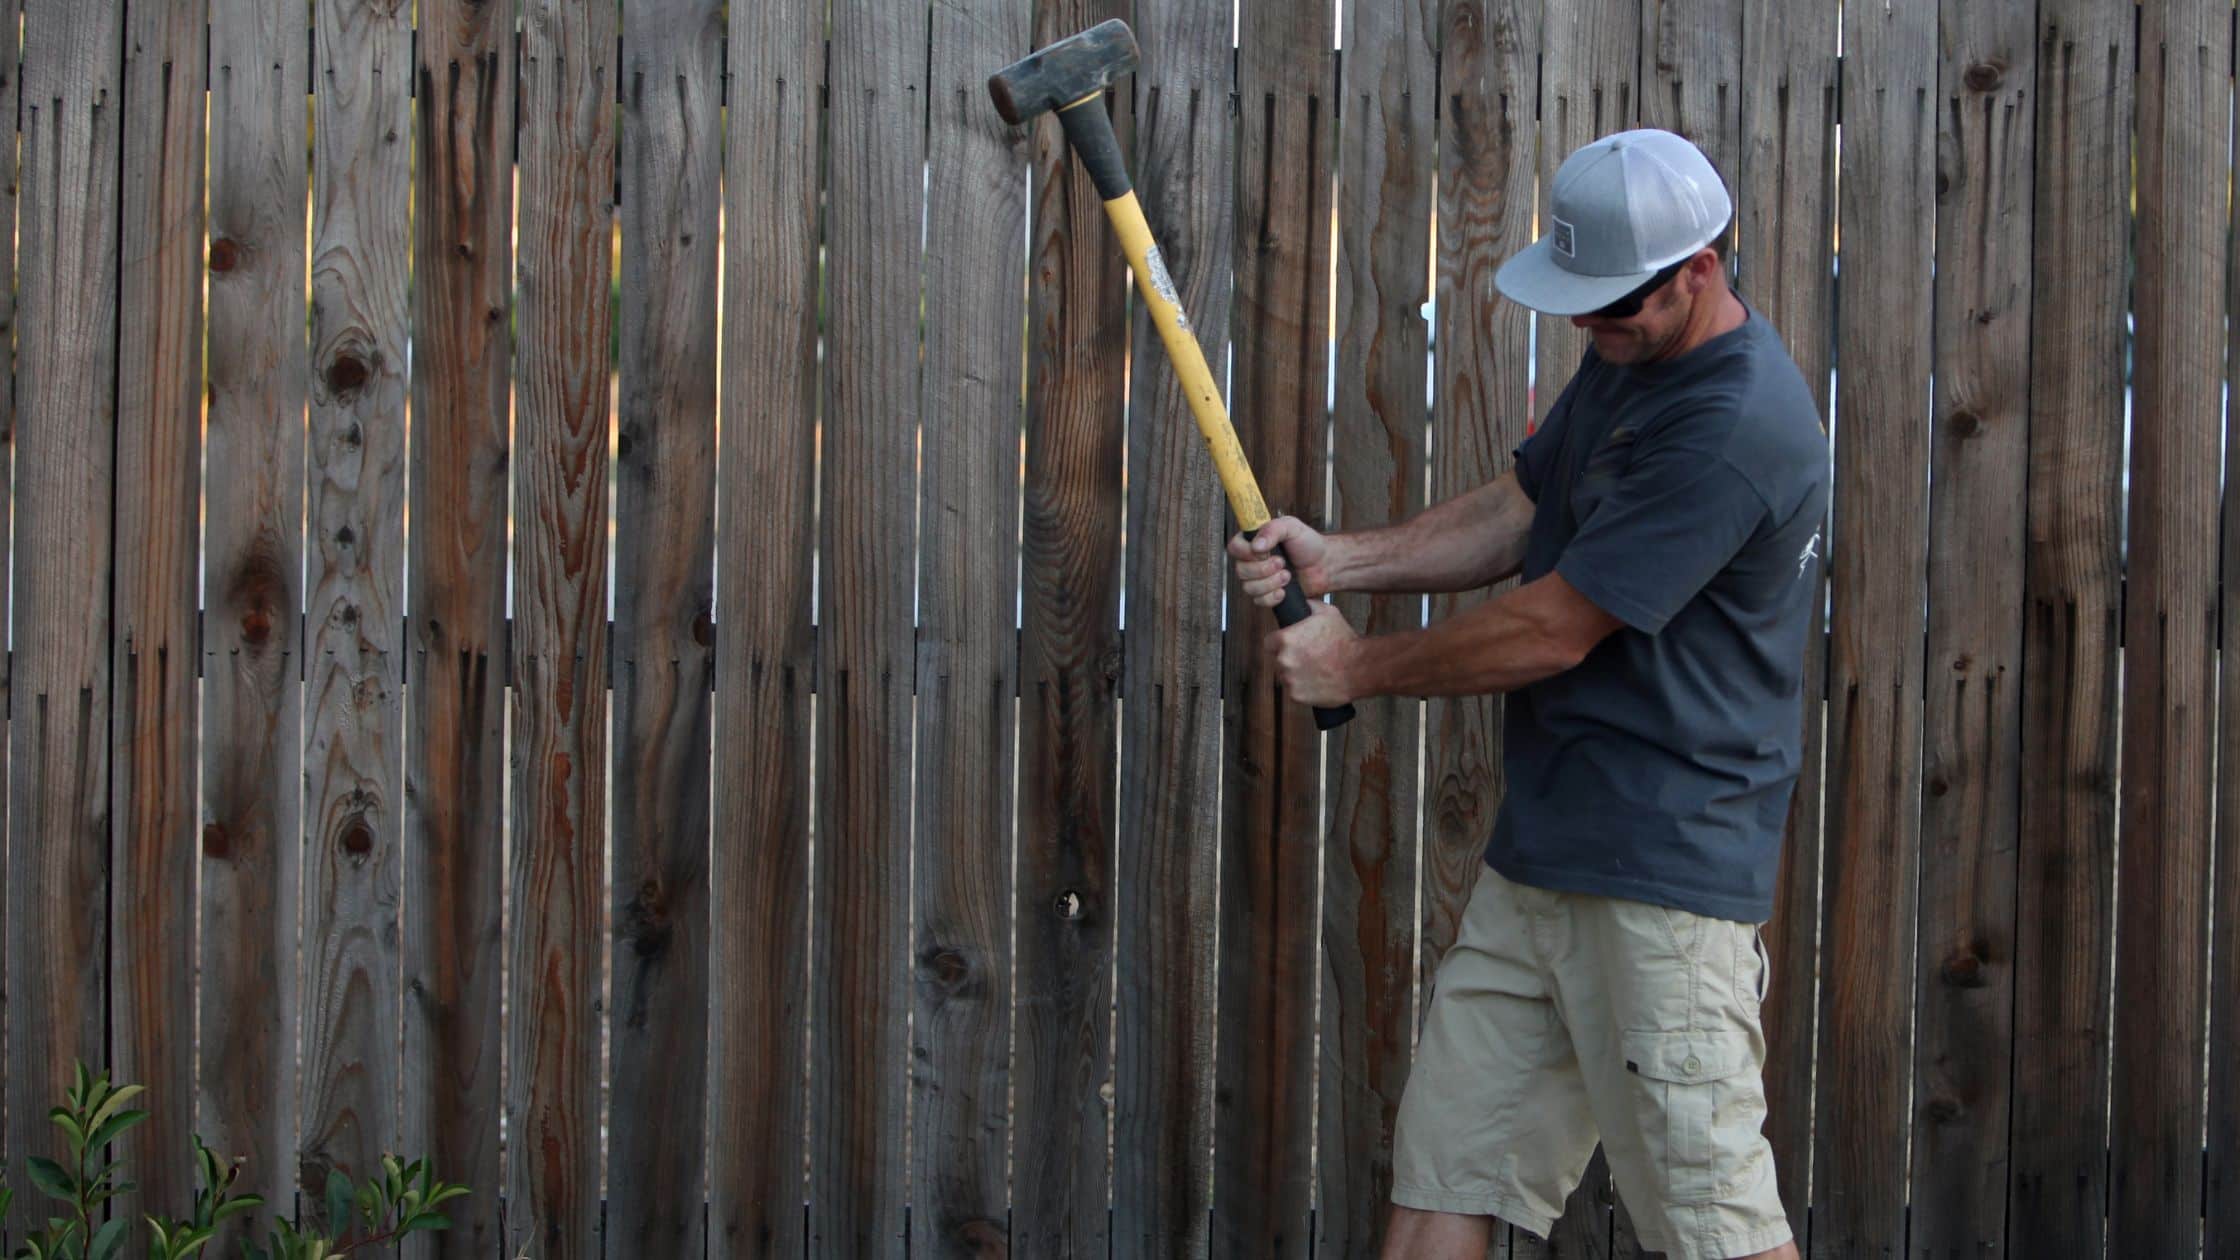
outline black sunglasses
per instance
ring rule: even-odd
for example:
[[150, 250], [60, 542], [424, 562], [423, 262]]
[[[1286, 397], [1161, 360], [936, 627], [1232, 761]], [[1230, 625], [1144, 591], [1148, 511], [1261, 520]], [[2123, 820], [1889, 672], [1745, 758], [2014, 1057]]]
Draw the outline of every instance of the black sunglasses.
[[1641, 311], [1648, 297], [1665, 285], [1684, 268], [1693, 256], [1692, 254], [1661, 269], [1632, 291], [1604, 306], [1588, 313], [1589, 318], [1617, 320], [1633, 317]]

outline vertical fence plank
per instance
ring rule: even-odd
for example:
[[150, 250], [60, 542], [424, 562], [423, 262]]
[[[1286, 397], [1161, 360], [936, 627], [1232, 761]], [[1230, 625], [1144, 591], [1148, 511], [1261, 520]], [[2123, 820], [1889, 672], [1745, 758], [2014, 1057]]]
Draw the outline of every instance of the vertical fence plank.
[[[1219, 929], [1214, 1123], [1214, 1252], [1257, 1256], [1304, 1256], [1309, 1248], [1314, 1084], [1315, 943], [1322, 741], [1309, 709], [1281, 696], [1262, 643], [1275, 625], [1268, 611], [1241, 600], [1230, 583], [1224, 644]], [[1239, 12], [1231, 410], [1269, 509], [1324, 524], [1328, 379], [1333, 6], [1325, 0], [1245, 0]]]
[[617, 8], [538, 0], [523, 6], [519, 77], [517, 317], [513, 514], [514, 672], [511, 750], [510, 938], [507, 943], [508, 1248], [553, 1257], [600, 1256], [601, 1083], [606, 839], [609, 405]]
[[1930, 215], [1934, 133], [1935, 5], [1911, 3], [1846, 8], [1840, 221], [1843, 247], [1831, 574], [1833, 599], [1829, 681], [1825, 936], [1816, 1109], [1812, 1242], [1815, 1254], [1848, 1255], [1904, 1246], [1906, 1116], [1904, 1095], [1891, 1086], [1908, 1071], [1920, 815], [1920, 742], [1926, 513]]
[[2015, 1058], [2007, 1253], [2014, 1256], [2101, 1254], [2106, 1196], [2107, 1007], [2114, 866], [2126, 340], [2127, 268], [2110, 265], [2130, 248], [2129, 188], [2134, 65], [2132, 8], [2081, 0], [2041, 0], [2037, 41], [2038, 135], [2036, 166], [2031, 370], [2021, 783], [2015, 975]]
[[[1817, 398], [1825, 399], [1832, 363], [1833, 284], [1829, 256], [1834, 237], [1837, 5], [1745, 0], [1743, 146], [1733, 178], [1738, 225], [1737, 257], [1740, 291], [1772, 322]], [[1762, 930], [1773, 970], [1761, 1014], [1768, 1048], [1764, 1077], [1768, 1103], [1767, 1135], [1773, 1147], [1779, 1189], [1800, 1249], [1806, 1245], [1812, 1148], [1813, 1068], [1817, 978], [1826, 662], [1822, 601], [1815, 601], [1808, 638], [1801, 705], [1805, 735], [1803, 766], [1789, 809], [1773, 917]]]
[[265, 1195], [268, 1215], [291, 1201], [297, 1133], [298, 910], [301, 863], [301, 539], [308, 370], [306, 331], [307, 9], [220, 0], [211, 9], [209, 376], [201, 989], [201, 1112], [197, 1127], [214, 1149], [246, 1157], [243, 1187]]
[[804, 1252], [803, 1172], [805, 1040], [811, 744], [813, 518], [819, 354], [818, 170], [823, 4], [787, 1], [728, 6], [730, 74], [726, 142], [724, 290], [718, 543], [718, 615], [715, 734], [717, 835], [712, 886], [711, 1257], [800, 1256]]
[[1916, 1255], [1991, 1254], [2001, 1247], [2005, 1230], [2020, 726], [2021, 626], [2026, 510], [2032, 151], [2034, 128], [2033, 15], [2027, 7], [1975, 5], [1949, 0], [1940, 19], [1932, 459], [1923, 811], [1911, 1157], [1911, 1248]]
[[[19, 157], [16, 151], [0, 147], [0, 221], [11, 229], [0, 238], [0, 344], [8, 348], [0, 360], [0, 482], [12, 486], [18, 401], [17, 384], [18, 241]], [[14, 943], [8, 931], [13, 897], [0, 888], [0, 1110], [15, 1104], [20, 1096], [11, 1085], [17, 1065], [8, 1048], [6, 1031], [10, 1018], [6, 986], [14, 980]], [[16, 2], [0, 3], [0, 88], [0, 117], [21, 116], [20, 52], [24, 23]], [[11, 655], [0, 671], [0, 873], [13, 887], [19, 869], [10, 853], [5, 825], [12, 754]], [[21, 1165], [25, 1151], [15, 1145], [16, 1134], [13, 1126], [0, 1121], [0, 1185], [17, 1192], [21, 1187], [5, 1180], [5, 1168]], [[0, 514], [0, 554], [7, 554], [14, 533], [12, 511]], [[0, 625], [9, 625], [11, 594], [7, 584], [0, 584]], [[0, 1246], [13, 1250], [7, 1221], [0, 1219]], [[191, 650], [191, 642], [178, 650], [183, 657]]]
[[420, 7], [416, 100], [419, 141], [415, 172], [410, 486], [412, 527], [409, 533], [404, 975], [406, 1002], [402, 1140], [408, 1149], [428, 1154], [444, 1178], [473, 1187], [472, 1197], [451, 1204], [454, 1227], [406, 1250], [410, 1255], [486, 1256], [500, 1248], [500, 961], [505, 653], [514, 70], [512, 9], [465, 0], [424, 0]]
[[402, 777], [401, 676], [410, 121], [410, 14], [359, 0], [324, 0], [317, 21], [312, 279], [312, 373], [307, 501], [309, 628], [305, 762], [304, 1095], [299, 1184], [313, 1197], [322, 1193], [331, 1169], [362, 1180], [397, 1146]]
[[118, 1078], [146, 1085], [150, 1119], [125, 1136], [117, 1151], [130, 1164], [137, 1189], [118, 1200], [120, 1216], [170, 1212], [192, 1199], [191, 1136], [195, 1097], [193, 955], [196, 846], [196, 652], [203, 367], [204, 113], [205, 5], [188, 3], [129, 7], [123, 71], [122, 239], [137, 243], [119, 257], [117, 479], [132, 490], [116, 499], [115, 630], [110, 652], [114, 696], [111, 781], [113, 897], [134, 912], [118, 916], [111, 939], [111, 1062]]
[[703, 1250], [709, 976], [710, 704], [714, 661], [713, 576], [716, 451], [718, 266], [722, 144], [722, 9], [718, 0], [664, 0], [625, 8], [621, 181], [621, 307], [615, 529], [612, 1088], [606, 1232], [609, 1256], [699, 1255]]
[[817, 831], [820, 859], [812, 883], [811, 1251], [816, 1254], [887, 1254], [901, 1251], [906, 1173], [904, 1142], [908, 946], [913, 565], [907, 558], [915, 528], [920, 230], [923, 184], [926, 9], [896, 0], [842, 0], [831, 17], [829, 317], [819, 549], [821, 574]]
[[[1565, 159], [1579, 147], [1599, 137], [1639, 125], [1638, 75], [1643, 0], [1583, 0], [1571, 20], [1555, 20], [1553, 13], [1536, 45], [1542, 61], [1537, 187], [1543, 221], [1553, 179]], [[1560, 318], [1537, 316], [1537, 373], [1531, 413], [1534, 424], [1543, 419], [1578, 366], [1587, 343], [1584, 335]]]
[[1737, 183], [1743, 152], [1742, 114], [1743, 102], [1744, 13], [1748, 0], [1710, 0], [1691, 4], [1676, 0], [1642, 0], [1640, 126], [1668, 129], [1686, 137], [1708, 156], [1740, 203]]
[[[1100, 200], [1052, 114], [1034, 123], [1025, 482], [1022, 525], [1016, 1005], [1013, 1111], [1014, 1166], [1012, 1235], [1017, 1255], [1102, 1256], [1108, 1253], [1111, 1032], [1117, 700], [1127, 313], [1125, 275]], [[1044, 45], [1129, 11], [1123, 0], [1037, 0], [1032, 45]], [[1116, 127], [1128, 123], [1126, 81], [1114, 92]]]
[[7, 1114], [10, 1184], [25, 1205], [35, 1194], [21, 1170], [24, 1156], [56, 1154], [47, 1112], [70, 1082], [73, 1059], [99, 1066], [107, 1056], [104, 1008], [108, 880], [109, 570], [119, 234], [121, 0], [31, 6], [25, 16], [18, 300], [20, 441], [15, 522], [13, 695], [22, 705], [11, 725], [6, 896]]
[[[1336, 390], [1334, 399], [1331, 524], [1352, 530], [1396, 523], [1424, 508], [1427, 426], [1426, 301], [1430, 279], [1437, 96], [1434, 50], [1440, 10], [1431, 0], [1348, 7], [1338, 107], [1343, 116], [1337, 161]], [[1359, 715], [1329, 741], [1320, 977], [1322, 987], [1317, 1255], [1373, 1255], [1390, 1208], [1392, 1128], [1412, 1057], [1422, 702], [1411, 698], [1381, 698], [1356, 703]], [[1347, 595], [1338, 606], [1364, 634], [1420, 627], [1421, 597]]]
[[[1114, 1253], [1116, 1257], [1202, 1255], [1208, 1248], [1215, 957], [1220, 638], [1224, 521], [1220, 487], [1158, 334], [1140, 308], [1133, 327], [1132, 398], [1127, 469], [1128, 508], [1116, 950], [1119, 954], [1115, 1083]], [[1141, 201], [1209, 364], [1225, 362], [1229, 330], [1233, 130], [1229, 12], [1164, 0], [1138, 7], [1143, 66], [1136, 78], [1136, 184]]]
[[2205, 883], [2212, 790], [2210, 758], [2215, 729], [2212, 668], [2217, 594], [2218, 467], [2229, 163], [2230, 9], [2186, 0], [2151, 0], [2140, 7], [2137, 137], [2136, 407], [2133, 411], [2124, 642], [2118, 891], [2115, 978], [2124, 1009], [2113, 1030], [2109, 1238], [2142, 1255], [2192, 1254], [2199, 1241], [2207, 893]]
[[985, 1256], [1010, 1254], [1008, 1203], [1011, 858], [1017, 682], [1022, 360], [1026, 196], [1023, 136], [995, 115], [984, 83], [991, 69], [1017, 57], [1030, 31], [1027, 0], [979, 0], [932, 10], [925, 338], [919, 580], [915, 933], [910, 948], [913, 1007], [910, 1255]]

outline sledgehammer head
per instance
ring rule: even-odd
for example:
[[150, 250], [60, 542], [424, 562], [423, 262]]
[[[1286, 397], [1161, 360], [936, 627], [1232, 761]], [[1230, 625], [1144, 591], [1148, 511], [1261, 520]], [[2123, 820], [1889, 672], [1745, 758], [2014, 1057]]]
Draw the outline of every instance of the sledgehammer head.
[[1102, 92], [1120, 77], [1136, 69], [1139, 61], [1139, 49], [1125, 20], [1114, 18], [1039, 50], [990, 76], [988, 87], [999, 115], [1008, 123], [1017, 125], [1048, 111]]

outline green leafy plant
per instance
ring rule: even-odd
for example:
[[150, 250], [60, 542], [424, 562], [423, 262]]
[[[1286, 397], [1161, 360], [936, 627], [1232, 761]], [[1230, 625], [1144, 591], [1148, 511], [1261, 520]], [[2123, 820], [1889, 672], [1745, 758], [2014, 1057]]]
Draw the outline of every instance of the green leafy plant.
[[[102, 1205], [134, 1188], [107, 1153], [117, 1138], [148, 1118], [147, 1111], [126, 1106], [144, 1087], [111, 1083], [106, 1073], [95, 1076], [80, 1062], [63, 1102], [48, 1113], [64, 1137], [67, 1159], [29, 1158], [24, 1169], [35, 1189], [62, 1205], [61, 1213], [26, 1235], [10, 1260], [122, 1260], [131, 1223], [123, 1215], [102, 1221]], [[447, 1229], [451, 1223], [440, 1207], [470, 1191], [436, 1179], [426, 1159], [404, 1162], [385, 1154], [379, 1174], [359, 1186], [338, 1169], [328, 1175], [320, 1227], [306, 1227], [302, 1221], [275, 1220], [263, 1245], [245, 1237], [239, 1244], [243, 1260], [347, 1260], [354, 1251], [391, 1241], [411, 1232]], [[213, 1152], [195, 1136], [198, 1189], [191, 1214], [183, 1220], [148, 1215], [147, 1260], [188, 1260], [205, 1251], [226, 1223], [263, 1205], [262, 1197], [236, 1191], [241, 1163]], [[13, 1191], [0, 1185], [0, 1223], [6, 1219]]]
[[450, 1219], [437, 1210], [445, 1201], [468, 1194], [467, 1188], [435, 1179], [426, 1160], [402, 1163], [393, 1156], [383, 1156], [381, 1175], [357, 1186], [338, 1169], [330, 1172], [325, 1190], [325, 1233], [306, 1233], [296, 1223], [276, 1222], [264, 1247], [244, 1240], [241, 1251], [246, 1260], [341, 1260], [354, 1250], [388, 1242], [411, 1232], [449, 1228]]

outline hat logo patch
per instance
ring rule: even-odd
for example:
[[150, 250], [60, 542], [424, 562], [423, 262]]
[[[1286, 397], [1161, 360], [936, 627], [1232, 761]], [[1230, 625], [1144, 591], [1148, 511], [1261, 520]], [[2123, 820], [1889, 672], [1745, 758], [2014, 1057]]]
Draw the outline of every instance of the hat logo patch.
[[1569, 258], [1576, 258], [1573, 236], [1573, 227], [1571, 223], [1558, 219], [1552, 219], [1552, 230], [1551, 248]]

